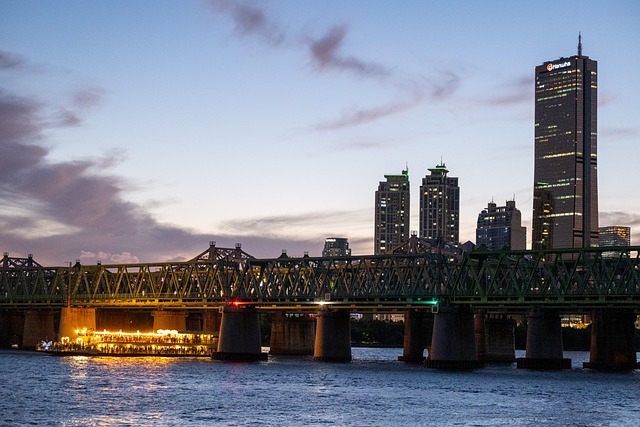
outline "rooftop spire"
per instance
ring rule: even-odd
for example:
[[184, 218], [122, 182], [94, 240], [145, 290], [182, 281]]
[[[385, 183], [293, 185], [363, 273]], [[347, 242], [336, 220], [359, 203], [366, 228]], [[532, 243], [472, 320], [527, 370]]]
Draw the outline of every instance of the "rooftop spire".
[[581, 57], [582, 55], [582, 45], [581, 38], [581, 34], [579, 31], [578, 53], [578, 57]]

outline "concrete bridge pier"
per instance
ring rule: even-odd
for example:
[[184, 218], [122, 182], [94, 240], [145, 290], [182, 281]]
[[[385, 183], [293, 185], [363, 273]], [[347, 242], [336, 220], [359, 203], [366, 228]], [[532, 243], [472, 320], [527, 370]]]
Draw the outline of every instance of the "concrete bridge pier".
[[186, 331], [186, 325], [187, 313], [183, 311], [169, 310], [159, 310], [152, 313], [153, 319], [153, 330], [157, 331], [161, 329], [166, 330]]
[[283, 313], [277, 313], [273, 315], [272, 322], [270, 344], [270, 354], [275, 355], [313, 355], [315, 342], [315, 323], [313, 318], [307, 315], [301, 316], [287, 316]]
[[43, 340], [54, 341], [56, 337], [54, 327], [54, 313], [50, 310], [41, 310], [31, 309], [26, 311], [24, 318], [24, 328], [22, 342], [22, 347], [26, 349], [35, 349], [38, 344]]
[[202, 331], [205, 333], [214, 334], [219, 333], [221, 324], [221, 315], [218, 310], [206, 310], [203, 312]]
[[96, 308], [80, 308], [64, 307], [61, 311], [60, 322], [58, 332], [58, 341], [61, 341], [63, 337], [68, 337], [71, 342], [75, 342], [79, 335], [76, 331], [80, 331], [84, 329], [88, 331], [92, 331], [96, 330]]
[[502, 315], [488, 315], [483, 311], [479, 311], [474, 317], [477, 356], [480, 361], [492, 363], [511, 363], [515, 361], [515, 322]]
[[398, 360], [410, 363], [423, 363], [425, 359], [424, 354], [424, 349], [428, 347], [431, 343], [434, 320], [433, 315], [430, 310], [410, 309], [405, 312], [404, 317], [404, 329], [403, 352], [403, 356], [398, 356]]
[[637, 363], [637, 357], [635, 347], [635, 328], [634, 323], [637, 317], [633, 310], [596, 309], [592, 314], [592, 323], [590, 351], [590, 361], [583, 363], [583, 368], [608, 371], [626, 371], [640, 368], [640, 364]]
[[563, 358], [563, 351], [562, 332], [560, 318], [558, 311], [551, 309], [545, 309], [533, 308], [527, 315], [527, 329], [526, 354], [524, 358], [517, 358], [517, 367], [522, 368], [544, 370], [550, 370], [571, 369], [571, 359]]
[[241, 305], [239, 306], [227, 305], [223, 307], [221, 325], [219, 335], [217, 351], [213, 353], [212, 357], [214, 360], [237, 361], [243, 361], [266, 360], [269, 354], [261, 352], [261, 339], [259, 321], [257, 310], [252, 306]]
[[0, 347], [8, 347], [12, 345], [21, 345], [24, 328], [24, 313], [16, 311], [0, 311]]
[[316, 330], [314, 350], [314, 360], [336, 362], [342, 362], [351, 361], [352, 357], [351, 350], [350, 317], [350, 312], [346, 310], [335, 310], [323, 309], [318, 312], [316, 318]]
[[425, 366], [429, 368], [459, 370], [464, 369], [474, 369], [483, 367], [484, 363], [477, 358], [474, 328], [474, 315], [469, 306], [441, 306], [434, 317], [432, 344], [428, 359], [425, 362]]

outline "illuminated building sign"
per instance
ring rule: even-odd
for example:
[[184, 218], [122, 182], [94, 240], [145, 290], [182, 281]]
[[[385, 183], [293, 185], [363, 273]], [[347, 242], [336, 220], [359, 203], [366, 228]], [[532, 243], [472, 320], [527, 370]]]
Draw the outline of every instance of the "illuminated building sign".
[[556, 64], [550, 63], [546, 66], [547, 71], [551, 71], [557, 69], [563, 68], [571, 65], [571, 62], [569, 61], [564, 61], [566, 62]]

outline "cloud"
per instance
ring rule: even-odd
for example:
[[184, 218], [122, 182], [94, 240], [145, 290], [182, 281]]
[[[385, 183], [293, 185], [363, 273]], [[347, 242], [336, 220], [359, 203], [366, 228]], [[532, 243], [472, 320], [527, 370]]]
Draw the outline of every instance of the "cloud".
[[72, 100], [74, 107], [78, 108], [83, 109], [91, 108], [97, 106], [101, 101], [105, 94], [105, 90], [99, 87], [95, 86], [93, 87], [87, 87], [80, 89], [76, 90], [72, 95]]
[[370, 216], [369, 210], [359, 210], [355, 211], [323, 212], [316, 212], [291, 215], [280, 215], [250, 218], [227, 221], [222, 224], [222, 228], [230, 233], [235, 233], [254, 234], [263, 236], [286, 235], [291, 235], [295, 236], [299, 235], [298, 231], [302, 229], [309, 229], [326, 230], [332, 228], [338, 233], [339, 224], [347, 222], [351, 224], [351, 220], [361, 220]]
[[612, 225], [633, 227], [640, 226], [640, 214], [631, 213], [618, 211], [606, 212], [601, 211], [599, 214], [599, 221], [601, 226]]
[[276, 22], [270, 19], [262, 8], [254, 6], [250, 6], [231, 0], [210, 0], [209, 3], [215, 12], [228, 14], [232, 19], [235, 25], [236, 33], [241, 36], [249, 36], [254, 35], [260, 38], [264, 42], [272, 46], [281, 45], [287, 38], [286, 33]]
[[390, 75], [391, 71], [385, 67], [371, 62], [366, 62], [353, 56], [340, 56], [339, 52], [348, 30], [347, 25], [341, 25], [330, 28], [325, 36], [319, 39], [307, 38], [307, 44], [314, 64], [321, 70], [329, 68], [352, 72], [360, 76], [375, 77], [385, 77]]
[[319, 123], [312, 128], [322, 131], [335, 130], [362, 125], [404, 112], [420, 105], [426, 98], [435, 101], [442, 101], [452, 96], [458, 88], [460, 83], [460, 77], [455, 73], [451, 71], [444, 71], [437, 78], [429, 77], [431, 78], [423, 77], [417, 82], [410, 82], [400, 85], [400, 89], [404, 92], [404, 97], [386, 104], [368, 108], [354, 109], [344, 112], [339, 118]]
[[510, 106], [527, 103], [531, 102], [531, 92], [533, 83], [530, 77], [524, 77], [502, 84], [499, 89], [494, 89], [490, 95], [484, 100], [488, 104], [494, 106]]
[[366, 109], [357, 109], [346, 112], [339, 118], [328, 122], [320, 123], [314, 127], [318, 130], [334, 130], [366, 124], [379, 119], [397, 114], [417, 106], [422, 101], [422, 96], [418, 95], [410, 99], [403, 100], [380, 106]]
[[606, 137], [609, 141], [607, 142], [615, 142], [612, 140], [621, 139], [626, 139], [638, 136], [640, 132], [637, 128], [605, 128], [600, 130], [599, 134], [600, 133], [602, 137]]
[[0, 69], [5, 70], [10, 69], [14, 69], [22, 67], [25, 63], [24, 59], [21, 56], [4, 51], [0, 49]]
[[[340, 54], [343, 43], [348, 31], [348, 25], [339, 25], [331, 27], [322, 38], [316, 38], [306, 35], [299, 37], [290, 37], [277, 20], [269, 16], [263, 8], [249, 5], [233, 0], [210, 0], [209, 3], [215, 12], [228, 15], [232, 20], [235, 26], [235, 33], [242, 37], [254, 36], [263, 42], [273, 47], [277, 46], [298, 49], [304, 46], [306, 50], [310, 55], [312, 62], [320, 72], [331, 69], [350, 72], [360, 77], [385, 77], [391, 74], [390, 70], [382, 65], [360, 59], [353, 55]], [[301, 45], [299, 40], [303, 41]]]
[[[218, 247], [235, 247], [235, 243], [242, 243], [246, 251], [257, 257], [276, 257], [281, 254], [273, 252], [273, 246], [288, 249], [290, 254], [302, 256], [305, 250], [319, 255], [323, 241], [316, 237], [307, 239], [286, 233], [290, 227], [286, 219], [270, 218], [249, 220], [244, 224], [230, 225], [230, 231], [211, 235], [159, 223], [143, 206], [127, 201], [127, 194], [135, 184], [107, 172], [127, 153], [112, 150], [102, 157], [53, 162], [49, 158], [51, 147], [47, 147], [47, 135], [50, 130], [66, 125], [64, 121], [55, 119], [55, 113], [82, 104], [92, 105], [98, 98], [82, 90], [69, 98], [74, 105], [54, 108], [35, 99], [16, 95], [0, 88], [0, 176], [0, 238], [4, 250], [15, 256], [30, 254], [42, 265], [62, 265], [80, 259], [82, 263], [115, 263], [175, 261], [191, 259], [206, 248], [210, 240], [218, 240]], [[268, 235], [254, 236], [251, 231], [269, 229]], [[316, 214], [315, 223], [323, 222], [324, 215]], [[301, 217], [296, 226], [302, 227], [304, 221]], [[78, 115], [78, 125], [84, 116]]]

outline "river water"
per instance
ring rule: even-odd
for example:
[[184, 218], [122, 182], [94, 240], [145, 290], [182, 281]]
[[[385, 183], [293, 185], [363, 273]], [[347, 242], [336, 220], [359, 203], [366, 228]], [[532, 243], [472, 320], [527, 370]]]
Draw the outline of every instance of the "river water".
[[585, 352], [565, 352], [565, 357], [572, 358], [573, 369], [556, 372], [517, 370], [514, 365], [492, 366], [469, 372], [443, 372], [395, 361], [402, 349], [353, 348], [353, 361], [349, 363], [322, 363], [303, 357], [270, 357], [268, 361], [249, 363], [220, 362], [199, 358], [161, 358], [57, 357], [44, 354], [0, 349], [0, 425], [121, 426], [416, 426], [424, 425], [447, 426], [473, 425], [480, 426], [605, 426], [640, 426], [640, 370], [624, 373], [602, 373], [581, 369], [582, 363], [590, 356]]

